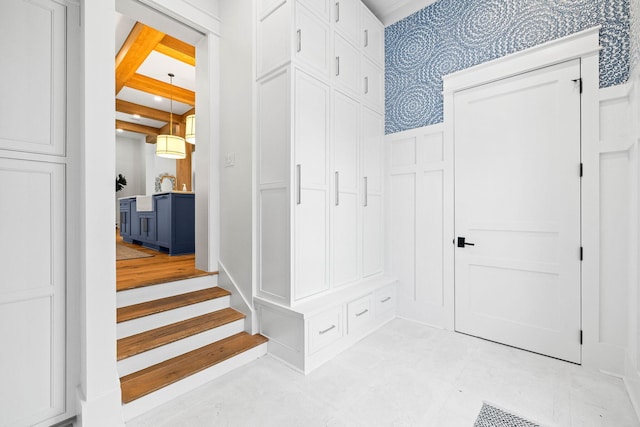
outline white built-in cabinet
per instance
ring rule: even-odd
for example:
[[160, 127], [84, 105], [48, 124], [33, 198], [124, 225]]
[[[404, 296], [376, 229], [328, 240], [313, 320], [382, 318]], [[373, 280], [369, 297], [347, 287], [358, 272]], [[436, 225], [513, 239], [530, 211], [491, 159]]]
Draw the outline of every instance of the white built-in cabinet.
[[3, 2], [0, 18], [0, 46], [3, 53], [3, 68], [0, 83], [0, 198], [0, 267], [2, 277], [0, 282], [0, 364], [2, 375], [0, 390], [0, 426], [40, 426], [56, 424], [74, 416], [75, 376], [69, 370], [69, 315], [67, 300], [72, 295], [67, 286], [67, 203], [66, 185], [68, 165], [67, 126], [67, 69], [75, 65], [68, 58], [67, 40], [74, 38], [78, 17], [78, 7], [64, 2], [49, 0]]
[[393, 280], [383, 276], [383, 151], [384, 117], [383, 75], [384, 65], [383, 26], [359, 0], [259, 0], [257, 4], [256, 41], [257, 123], [257, 218], [258, 244], [256, 301], [262, 332], [270, 338], [270, 351], [303, 371], [309, 371], [341, 346], [392, 317], [396, 311], [385, 309], [382, 317], [376, 315], [376, 304], [386, 304], [385, 308], [395, 306], [395, 291], [385, 290], [384, 303], [376, 302], [376, 293], [393, 285]]

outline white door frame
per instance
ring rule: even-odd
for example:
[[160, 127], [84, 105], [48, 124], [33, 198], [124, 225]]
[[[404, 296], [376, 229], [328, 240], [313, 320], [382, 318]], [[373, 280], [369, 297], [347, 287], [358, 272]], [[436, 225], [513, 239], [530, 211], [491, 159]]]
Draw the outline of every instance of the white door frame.
[[[80, 0], [80, 19], [81, 31], [79, 40], [71, 40], [79, 55], [77, 107], [69, 113], [78, 120], [78, 135], [70, 135], [77, 143], [70, 155], [74, 157], [70, 176], [78, 178], [68, 185], [68, 194], [78, 192], [79, 214], [71, 213], [79, 229], [70, 239], [79, 249], [72, 248], [70, 252], [71, 278], [76, 278], [79, 283], [78, 293], [69, 298], [78, 298], [80, 330], [77, 339], [79, 349], [77, 359], [79, 383], [76, 402], [80, 425], [124, 425], [114, 343], [116, 339], [115, 304], [115, 255], [113, 233], [114, 206], [112, 197], [105, 196], [113, 191], [112, 178], [115, 168], [115, 151], [108, 148], [114, 148], [115, 136], [113, 129], [115, 111], [113, 107], [114, 91], [113, 68], [116, 0]], [[203, 73], [197, 76], [196, 90], [200, 93], [195, 107], [212, 119], [209, 128], [199, 125], [199, 138], [210, 141], [197, 149], [204, 155], [199, 156], [206, 165], [200, 167], [197, 202], [202, 208], [196, 214], [196, 229], [200, 231], [196, 244], [201, 258], [196, 261], [198, 268], [205, 270], [217, 269], [219, 254], [219, 210], [218, 206], [219, 178], [219, 50], [220, 20], [214, 14], [196, 7], [186, 0], [128, 0], [139, 6], [143, 4], [203, 33], [203, 41], [196, 46], [199, 66]], [[212, 10], [216, 12], [217, 0], [212, 0]], [[198, 82], [203, 76], [209, 77], [205, 82]]]
[[[583, 89], [581, 100], [581, 156], [585, 172], [582, 182], [582, 245], [585, 249], [585, 256], [582, 265], [582, 292], [583, 366], [598, 366], [599, 306], [599, 159], [598, 149], [599, 137], [599, 26], [448, 75], [444, 77], [444, 92], [445, 198], [445, 215], [444, 228], [445, 242], [454, 241], [454, 227], [454, 93], [469, 88], [574, 59], [580, 58]], [[454, 244], [444, 254], [444, 302], [446, 317], [444, 327], [454, 331]]]
[[196, 46], [197, 65], [196, 70], [196, 110], [199, 116], [208, 117], [210, 120], [200, 120], [198, 124], [198, 148], [196, 158], [196, 166], [197, 176], [195, 181], [196, 203], [196, 240], [195, 244], [196, 268], [206, 271], [218, 271], [220, 228], [219, 201], [220, 183], [219, 152], [219, 75], [219, 44], [221, 23], [219, 17], [198, 8], [183, 0], [116, 0], [116, 10], [124, 13], [128, 11], [138, 16], [148, 16], [152, 19], [158, 19], [157, 15], [161, 14], [203, 34], [203, 38]]

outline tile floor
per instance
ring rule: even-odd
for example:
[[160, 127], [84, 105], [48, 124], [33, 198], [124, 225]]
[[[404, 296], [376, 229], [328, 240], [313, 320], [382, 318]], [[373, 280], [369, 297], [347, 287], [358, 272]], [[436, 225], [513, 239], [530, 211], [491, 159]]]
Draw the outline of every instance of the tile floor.
[[640, 426], [621, 380], [584, 369], [579, 366], [452, 332], [435, 329], [408, 321], [396, 319], [334, 359], [305, 377], [269, 356], [263, 357], [244, 368], [226, 375], [128, 423], [127, 427], [284, 426], [402, 426], [471, 427], [484, 401], [548, 427]]

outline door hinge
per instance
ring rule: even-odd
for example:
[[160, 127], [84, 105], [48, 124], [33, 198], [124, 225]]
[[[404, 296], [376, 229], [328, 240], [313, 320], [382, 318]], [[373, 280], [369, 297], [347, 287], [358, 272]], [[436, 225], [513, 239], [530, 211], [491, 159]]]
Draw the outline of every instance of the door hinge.
[[583, 177], [583, 163], [580, 163], [580, 177]]
[[584, 344], [583, 343], [583, 330], [580, 330], [580, 345]]
[[578, 84], [579, 88], [579, 93], [582, 93], [583, 91], [583, 82], [582, 78], [577, 78], [579, 79], [572, 79], [573, 82]]
[[580, 250], [580, 261], [583, 261], [583, 248], [581, 245]]

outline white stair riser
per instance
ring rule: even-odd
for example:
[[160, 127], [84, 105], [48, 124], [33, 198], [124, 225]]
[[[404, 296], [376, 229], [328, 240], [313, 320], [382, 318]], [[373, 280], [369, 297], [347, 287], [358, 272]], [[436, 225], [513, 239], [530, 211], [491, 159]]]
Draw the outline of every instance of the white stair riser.
[[226, 296], [206, 301], [143, 317], [120, 323], [117, 326], [117, 338], [119, 339], [170, 324], [230, 307], [230, 297]]
[[190, 376], [127, 404], [123, 405], [123, 416], [126, 423], [134, 418], [181, 395], [197, 388], [231, 371], [247, 364], [256, 359], [265, 355], [267, 350], [267, 342], [260, 345], [200, 372]]
[[243, 332], [244, 328], [244, 318], [212, 329], [205, 331], [136, 355], [122, 360], [118, 362], [118, 372], [120, 377], [124, 376], [196, 349], [228, 337], [237, 333]]
[[117, 291], [117, 307], [119, 308], [166, 297], [173, 296], [199, 290], [216, 287], [218, 282], [217, 275], [200, 277], [153, 285], [146, 286], [129, 290]]

